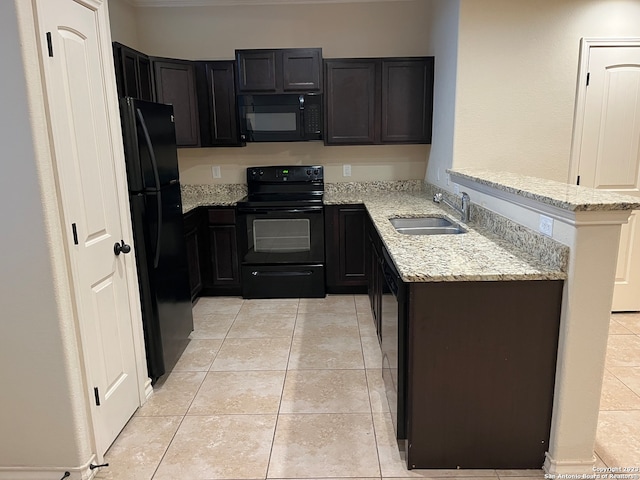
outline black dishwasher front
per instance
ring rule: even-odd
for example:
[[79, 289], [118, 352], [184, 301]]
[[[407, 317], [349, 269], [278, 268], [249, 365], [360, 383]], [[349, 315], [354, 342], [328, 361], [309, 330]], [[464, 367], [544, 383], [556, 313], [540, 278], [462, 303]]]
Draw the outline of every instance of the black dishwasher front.
[[407, 289], [386, 249], [382, 247], [382, 252], [384, 260], [383, 269], [385, 281], [387, 288], [383, 289], [380, 340], [382, 352], [382, 373], [387, 397], [391, 412], [397, 439], [406, 439], [406, 409], [407, 363], [406, 359], [407, 305], [406, 297]]

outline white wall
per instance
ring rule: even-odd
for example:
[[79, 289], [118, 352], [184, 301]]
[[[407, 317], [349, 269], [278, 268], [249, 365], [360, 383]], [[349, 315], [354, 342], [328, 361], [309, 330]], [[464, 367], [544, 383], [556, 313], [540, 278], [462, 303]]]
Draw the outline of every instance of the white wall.
[[322, 47], [324, 57], [395, 56], [417, 56], [426, 54], [429, 35], [424, 23], [428, 20], [430, 1], [413, 0], [404, 2], [346, 3], [222, 7], [150, 8], [139, 9], [137, 23], [141, 49], [147, 54], [196, 60], [201, 59], [234, 59], [234, 49], [264, 48]]
[[133, 48], [139, 50], [139, 43], [137, 27], [137, 9], [135, 8], [125, 0], [108, 0], [109, 17], [111, 28], [111, 32], [112, 40], [124, 44]]
[[458, 31], [460, 0], [433, 0], [433, 10], [429, 18], [430, 22], [426, 27], [431, 35], [429, 43], [431, 48], [430, 54], [435, 56], [434, 110], [433, 115], [433, 138], [427, 167], [426, 180], [446, 188], [446, 169], [451, 167], [453, 155], [456, 95], [457, 64], [458, 56]]
[[[57, 210], [51, 168], [47, 169], [41, 162], [48, 145], [37, 65], [38, 59], [31, 15], [31, 2], [16, 0], [0, 2], [0, 57], [3, 61], [2, 87], [0, 91], [0, 103], [3, 107], [0, 142], [3, 146], [3, 174], [0, 178], [0, 198], [2, 226], [0, 248], [2, 252], [0, 302], [2, 309], [0, 325], [0, 384], [2, 389], [0, 415], [0, 473], [8, 467], [41, 468], [72, 467], [88, 461], [90, 453], [85, 402], [80, 382], [81, 371], [77, 351], [67, 279], [64, 274], [64, 253], [59, 244], [59, 234], [50, 220]], [[20, 22], [23, 29], [20, 36], [18, 28]]]
[[[318, 164], [324, 166], [325, 182], [392, 180], [423, 179], [425, 174], [428, 146], [422, 145], [381, 146], [350, 146], [328, 147], [319, 142], [295, 142], [293, 143], [256, 143], [240, 148], [178, 149], [181, 182], [187, 184], [230, 183], [246, 183], [246, 167], [268, 165], [301, 165]], [[222, 179], [212, 179], [211, 165], [221, 166]], [[343, 177], [343, 164], [352, 165], [352, 176]]]
[[640, 37], [640, 2], [636, 0], [540, 0], [533, 2], [506, 0], [461, 0], [454, 157], [454, 167], [471, 166], [505, 170], [567, 182], [576, 88], [580, 37]]
[[[429, 53], [429, 30], [425, 27], [430, 16], [430, 0], [414, 0], [404, 2], [348, 3], [224, 7], [138, 8], [137, 23], [140, 50], [151, 55], [190, 59], [233, 59], [235, 49], [254, 48], [322, 47], [324, 57], [422, 56]], [[325, 174], [327, 182], [348, 181], [413, 179], [424, 179], [429, 145], [326, 147], [320, 142], [301, 143], [253, 144], [245, 148], [180, 149], [179, 154], [182, 183], [229, 183], [244, 182], [248, 166], [276, 164], [322, 164], [326, 166]], [[211, 165], [221, 165], [222, 179], [212, 179]], [[342, 177], [342, 166], [346, 163], [352, 165], [352, 177]], [[114, 38], [118, 34], [113, 26]]]

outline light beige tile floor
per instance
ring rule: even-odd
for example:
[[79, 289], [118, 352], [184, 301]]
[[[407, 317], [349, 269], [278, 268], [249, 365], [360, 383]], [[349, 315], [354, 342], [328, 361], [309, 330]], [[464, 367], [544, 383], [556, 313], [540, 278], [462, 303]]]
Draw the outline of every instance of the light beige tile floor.
[[[381, 357], [366, 295], [338, 295], [320, 299], [252, 300], [222, 297], [200, 299], [194, 307], [194, 330], [191, 343], [173, 371], [159, 381], [149, 401], [136, 412], [105, 457], [111, 465], [98, 473], [97, 479], [148, 480], [236, 480], [348, 478], [352, 480], [438, 478], [531, 480], [543, 478], [542, 470], [408, 470], [396, 444], [381, 374]], [[640, 314], [612, 315], [596, 448], [598, 466], [640, 466]]]

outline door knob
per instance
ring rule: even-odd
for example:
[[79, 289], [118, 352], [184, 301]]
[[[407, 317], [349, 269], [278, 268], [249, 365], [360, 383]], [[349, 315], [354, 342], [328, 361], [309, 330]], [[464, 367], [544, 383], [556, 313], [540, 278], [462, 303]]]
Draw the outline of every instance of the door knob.
[[117, 257], [120, 253], [127, 254], [131, 251], [131, 249], [130, 245], [126, 244], [125, 244], [124, 240], [121, 240], [121, 243], [117, 243], [117, 241], [114, 245], [114, 252]]

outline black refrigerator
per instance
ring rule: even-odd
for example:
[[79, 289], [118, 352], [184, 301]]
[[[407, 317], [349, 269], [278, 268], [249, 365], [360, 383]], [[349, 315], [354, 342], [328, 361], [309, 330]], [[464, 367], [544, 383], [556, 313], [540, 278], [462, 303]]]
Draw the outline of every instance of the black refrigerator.
[[125, 97], [121, 99], [121, 113], [129, 194], [142, 312], [148, 371], [153, 383], [161, 376], [172, 369], [189, 342], [188, 338], [193, 329], [192, 309], [185, 242], [173, 110], [172, 106]]

